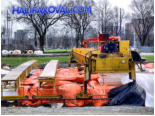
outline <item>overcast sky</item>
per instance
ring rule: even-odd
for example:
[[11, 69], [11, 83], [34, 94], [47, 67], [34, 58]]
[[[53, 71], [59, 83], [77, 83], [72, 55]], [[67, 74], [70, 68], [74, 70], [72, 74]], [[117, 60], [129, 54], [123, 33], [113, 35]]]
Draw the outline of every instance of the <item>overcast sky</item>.
[[[130, 12], [130, 10], [129, 6], [131, 2], [131, 0], [109, 0], [109, 1], [112, 5], [113, 6], [117, 6], [121, 8], [125, 9], [125, 10]], [[8, 5], [13, 4], [14, 4], [15, 0], [1, 0], [1, 4], [2, 10], [6, 8]], [[96, 1], [100, 1], [98, 0], [93, 0]], [[54, 0], [55, 1], [57, 0]], [[101, 0], [101, 1], [102, 1], [103, 0]], [[52, 0], [51, 0], [51, 1], [52, 1]]]
[[[131, 13], [131, 8], [128, 6], [131, 4], [131, 0], [109, 0], [109, 1], [112, 6], [116, 6], [120, 8], [122, 8], [126, 11], [125, 12]], [[15, 4], [15, 0], [1, 0], [1, 9], [2, 11], [8, 7], [9, 5], [14, 4]], [[17, 28], [15, 30], [19, 29], [23, 29], [25, 27], [20, 25], [21, 24], [16, 24], [16, 23], [12, 26]], [[1, 19], [2, 17], [1, 22], [3, 26], [4, 20], [3, 22], [4, 18], [2, 15]], [[50, 1], [54, 2], [57, 0], [52, 0]], [[95, 0], [93, 1], [98, 2], [99, 0]], [[101, 1], [103, 0], [100, 0]]]

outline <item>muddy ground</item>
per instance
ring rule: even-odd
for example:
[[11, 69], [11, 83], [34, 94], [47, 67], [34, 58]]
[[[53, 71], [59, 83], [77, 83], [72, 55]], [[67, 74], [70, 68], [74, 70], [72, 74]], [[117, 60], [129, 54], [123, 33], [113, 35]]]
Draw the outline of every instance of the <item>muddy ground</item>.
[[132, 106], [113, 106], [95, 107], [67, 107], [57, 108], [53, 108], [41, 106], [39, 107], [2, 107], [1, 110], [1, 114], [4, 115], [131, 115], [129, 114], [136, 115], [152, 115], [154, 114], [154, 110], [153, 108]]

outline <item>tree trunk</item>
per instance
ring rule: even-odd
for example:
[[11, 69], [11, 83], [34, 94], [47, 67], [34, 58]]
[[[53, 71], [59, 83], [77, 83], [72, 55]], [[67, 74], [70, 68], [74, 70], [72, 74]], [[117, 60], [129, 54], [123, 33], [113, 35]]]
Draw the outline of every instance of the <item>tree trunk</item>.
[[40, 43], [40, 51], [41, 49], [44, 53], [44, 44], [45, 36], [43, 35], [39, 37], [41, 38], [39, 39]]
[[77, 31], [76, 34], [76, 48], [80, 47], [79, 46], [79, 42], [80, 36], [78, 35], [80, 35]]
[[79, 40], [80, 39], [76, 38], [76, 48], [78, 48], [78, 44]]
[[147, 39], [147, 34], [145, 34], [142, 38], [141, 45], [144, 46], [145, 46], [145, 42]]
[[84, 34], [81, 34], [80, 36], [80, 40], [81, 44], [80, 42], [82, 48], [83, 46], [84, 48], [83, 42]]

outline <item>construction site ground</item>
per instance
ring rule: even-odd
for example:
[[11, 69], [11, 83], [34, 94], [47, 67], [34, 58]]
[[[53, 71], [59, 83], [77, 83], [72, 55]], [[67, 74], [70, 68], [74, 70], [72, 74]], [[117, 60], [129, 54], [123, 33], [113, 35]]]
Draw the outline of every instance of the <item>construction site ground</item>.
[[154, 113], [154, 108], [145, 107], [135, 106], [111, 106], [93, 107], [70, 107], [54, 108], [41, 106], [39, 107], [2, 107], [1, 110], [1, 114], [4, 115], [38, 115], [36, 114], [41, 115], [131, 115], [129, 114], [136, 115], [153, 115]]

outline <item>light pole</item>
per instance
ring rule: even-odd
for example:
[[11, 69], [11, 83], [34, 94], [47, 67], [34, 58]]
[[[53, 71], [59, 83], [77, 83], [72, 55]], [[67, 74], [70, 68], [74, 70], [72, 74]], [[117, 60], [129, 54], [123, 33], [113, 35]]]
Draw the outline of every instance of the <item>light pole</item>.
[[134, 48], [136, 48], [136, 40], [135, 33], [135, 29], [134, 31]]

